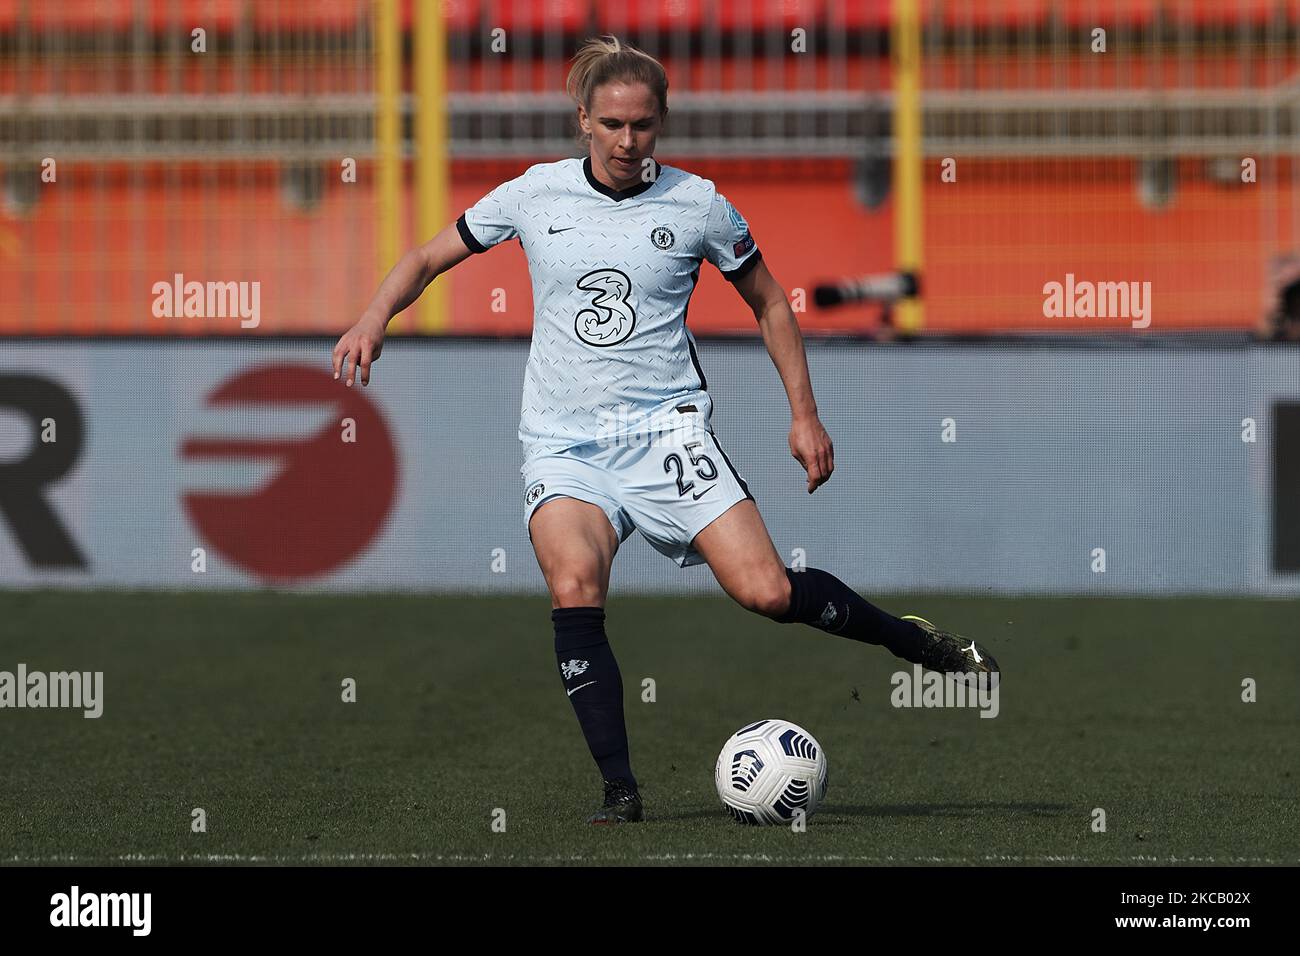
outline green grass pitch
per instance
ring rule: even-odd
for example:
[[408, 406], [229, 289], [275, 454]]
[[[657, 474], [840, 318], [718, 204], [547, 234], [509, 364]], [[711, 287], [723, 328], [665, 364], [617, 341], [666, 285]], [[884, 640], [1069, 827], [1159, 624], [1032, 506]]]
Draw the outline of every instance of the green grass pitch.
[[[68, 710], [1, 710], [0, 744], [7, 770], [0, 794], [0, 862], [152, 862], [610, 864], [1115, 864], [1300, 862], [1300, 604], [1241, 599], [964, 598], [929, 595], [869, 596], [894, 614], [913, 612], [986, 641], [1005, 669], [998, 718], [980, 719], [976, 710], [894, 709], [889, 675], [905, 666], [883, 650], [754, 617], [723, 598], [611, 598], [607, 625], [624, 677], [632, 753], [651, 819], [646, 825], [590, 829], [582, 820], [599, 803], [599, 781], [556, 671], [548, 601], [538, 597], [308, 596], [271, 593], [171, 594], [95, 592], [0, 593], [0, 669], [104, 671], [104, 716], [94, 721]], [[722, 742], [744, 723], [769, 716], [794, 720], [818, 737], [831, 761], [829, 795], [805, 831], [737, 826], [720, 810], [711, 773]], [[207, 833], [191, 833], [191, 811], [206, 811]], [[1257, 703], [1240, 699], [1246, 677], [1258, 682]], [[1094, 807], [1106, 811], [1106, 833], [1091, 832]], [[341, 681], [357, 682], [357, 702], [342, 702]], [[643, 678], [655, 680], [655, 702], [641, 701]], [[496, 808], [505, 810], [505, 833], [491, 830]]]

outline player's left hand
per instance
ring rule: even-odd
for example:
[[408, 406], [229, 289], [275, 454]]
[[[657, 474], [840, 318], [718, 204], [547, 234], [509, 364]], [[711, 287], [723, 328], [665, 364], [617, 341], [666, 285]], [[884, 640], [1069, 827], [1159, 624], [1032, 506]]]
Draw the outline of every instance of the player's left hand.
[[830, 477], [834, 468], [834, 454], [832, 441], [816, 414], [794, 419], [789, 436], [789, 443], [793, 457], [805, 468], [808, 476], [808, 493], [810, 494]]

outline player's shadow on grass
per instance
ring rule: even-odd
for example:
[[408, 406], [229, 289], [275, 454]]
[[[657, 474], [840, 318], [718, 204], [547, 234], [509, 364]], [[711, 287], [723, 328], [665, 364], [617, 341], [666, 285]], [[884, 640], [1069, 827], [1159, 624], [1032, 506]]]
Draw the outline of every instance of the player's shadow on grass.
[[914, 804], [896, 805], [850, 806], [825, 804], [820, 810], [828, 817], [836, 816], [901, 817], [917, 816], [928, 817], [974, 817], [992, 815], [1002, 816], [1013, 814], [1040, 817], [1060, 816], [1069, 813], [1077, 813], [1079, 808], [1064, 804], [1021, 802], [973, 802], [967, 803]]
[[[1023, 815], [1038, 817], [1053, 817], [1078, 812], [1078, 808], [1066, 804], [1010, 802], [985, 802], [981, 803], [960, 803], [852, 806], [825, 803], [816, 814], [820, 826], [831, 826], [848, 821], [836, 821], [834, 817], [965, 817]], [[655, 814], [655, 820], [682, 820], [716, 817], [719, 811], [711, 809], [672, 814]]]

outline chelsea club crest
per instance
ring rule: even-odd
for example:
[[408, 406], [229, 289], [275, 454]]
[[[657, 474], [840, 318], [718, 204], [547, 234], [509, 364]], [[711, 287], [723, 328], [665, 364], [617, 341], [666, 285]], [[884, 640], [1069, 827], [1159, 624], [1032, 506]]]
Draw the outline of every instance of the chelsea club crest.
[[652, 242], [659, 250], [667, 250], [673, 246], [675, 239], [674, 235], [671, 230], [663, 226], [659, 226], [654, 229], [650, 236]]
[[525, 503], [530, 506], [537, 502], [544, 492], [545, 487], [543, 483], [537, 482], [528, 488], [525, 494]]

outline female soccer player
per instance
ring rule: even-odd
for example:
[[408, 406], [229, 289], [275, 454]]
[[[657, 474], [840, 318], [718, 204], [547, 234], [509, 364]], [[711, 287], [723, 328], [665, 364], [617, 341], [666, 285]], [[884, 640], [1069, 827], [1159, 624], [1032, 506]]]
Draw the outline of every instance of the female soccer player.
[[895, 617], [870, 604], [837, 578], [813, 567], [795, 573], [783, 566], [751, 494], [710, 428], [712, 403], [685, 314], [704, 259], [720, 270], [752, 310], [791, 406], [790, 451], [806, 471], [809, 494], [829, 479], [834, 469], [833, 444], [818, 417], [799, 328], [784, 291], [770, 273], [744, 219], [709, 181], [652, 159], [667, 113], [667, 77], [659, 61], [608, 36], [584, 43], [567, 76], [587, 157], [540, 164], [492, 191], [424, 245], [407, 253], [386, 277], [362, 317], [333, 348], [334, 377], [367, 385], [390, 318], [410, 305], [437, 275], [503, 241], [518, 238], [528, 258], [536, 313], [520, 420], [525, 522], [552, 600], [557, 664], [583, 733], [604, 780], [604, 804], [590, 823], [635, 822], [645, 817], [629, 756], [620, 673], [606, 638], [604, 608], [612, 560], [621, 542], [636, 530], [683, 568], [706, 561], [722, 588], [743, 607], [780, 622], [798, 622], [857, 641], [881, 645], [907, 661], [949, 673], [999, 675], [988, 652], [915, 616]]

